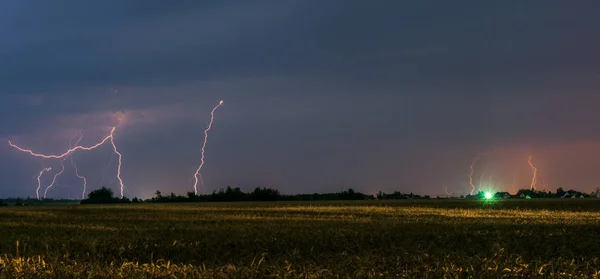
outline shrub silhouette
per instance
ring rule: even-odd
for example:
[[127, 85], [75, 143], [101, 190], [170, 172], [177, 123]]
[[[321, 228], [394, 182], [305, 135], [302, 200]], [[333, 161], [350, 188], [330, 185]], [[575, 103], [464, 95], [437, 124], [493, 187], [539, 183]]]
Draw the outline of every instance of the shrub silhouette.
[[128, 198], [118, 198], [114, 197], [114, 193], [112, 190], [105, 187], [101, 188], [96, 190], [91, 191], [88, 195], [87, 199], [81, 201], [81, 204], [93, 204], [114, 203], [132, 203]]

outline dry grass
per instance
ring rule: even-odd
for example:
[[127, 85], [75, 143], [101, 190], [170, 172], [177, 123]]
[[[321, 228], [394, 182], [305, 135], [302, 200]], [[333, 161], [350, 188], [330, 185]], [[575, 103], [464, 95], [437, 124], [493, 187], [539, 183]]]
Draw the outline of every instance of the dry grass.
[[360, 278], [383, 277], [417, 278], [580, 277], [589, 278], [600, 277], [600, 265], [597, 252], [600, 247], [600, 200], [523, 200], [483, 203], [476, 201], [432, 201], [296, 203], [244, 203], [111, 205], [10, 207], [0, 208], [0, 278], [268, 278]]

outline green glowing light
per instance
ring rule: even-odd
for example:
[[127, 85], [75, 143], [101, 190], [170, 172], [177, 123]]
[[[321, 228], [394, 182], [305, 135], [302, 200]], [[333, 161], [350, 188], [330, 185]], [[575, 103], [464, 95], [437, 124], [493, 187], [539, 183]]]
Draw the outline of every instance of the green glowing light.
[[484, 195], [485, 199], [491, 199], [493, 198], [493, 194], [489, 192], [486, 192]]

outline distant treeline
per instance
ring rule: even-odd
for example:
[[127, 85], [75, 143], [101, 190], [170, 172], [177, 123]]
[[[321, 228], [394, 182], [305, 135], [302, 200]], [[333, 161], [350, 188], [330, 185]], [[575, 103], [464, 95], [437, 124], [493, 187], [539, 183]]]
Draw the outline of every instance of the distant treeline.
[[[296, 195], [282, 194], [276, 189], [259, 187], [250, 192], [244, 192], [238, 187], [228, 187], [209, 194], [197, 195], [193, 192], [189, 192], [184, 196], [171, 193], [164, 196], [160, 191], [156, 191], [155, 196], [145, 200], [137, 198], [130, 199], [126, 197], [122, 198], [115, 197], [114, 192], [110, 189], [103, 187], [89, 193], [88, 198], [80, 201], [65, 199], [47, 199], [41, 200], [29, 198], [25, 199], [17, 198], [0, 200], [0, 206], [15, 205], [58, 204], [71, 204], [75, 203], [88, 204], [133, 203], [196, 202], [226, 202], [249, 201], [324, 201], [347, 200], [405, 200], [409, 199], [413, 200], [432, 199], [429, 195], [419, 195], [411, 193], [406, 194], [397, 191], [390, 193], [379, 192], [375, 195], [366, 194], [350, 189], [335, 193], [294, 194]], [[495, 192], [492, 197], [497, 198], [570, 198], [575, 197], [579, 198], [600, 197], [600, 188], [589, 194], [574, 190], [565, 190], [558, 188], [556, 192], [521, 189], [514, 195], [504, 192]], [[486, 197], [485, 192], [479, 192], [474, 195], [467, 195], [453, 198], [482, 199]], [[435, 199], [446, 199], [451, 197], [438, 197]]]
[[66, 199], [48, 199], [40, 200], [33, 198], [28, 197], [26, 198], [14, 198], [0, 199], [0, 206], [17, 205], [25, 205], [48, 204], [79, 204], [80, 200]]
[[258, 187], [252, 191], [247, 193], [238, 188], [227, 187], [226, 189], [221, 189], [210, 194], [204, 195], [197, 195], [192, 192], [188, 192], [186, 196], [178, 196], [173, 193], [165, 196], [158, 190], [155, 196], [147, 201], [150, 202], [192, 202], [196, 201], [219, 202], [248, 201], [324, 201], [347, 200], [365, 200], [388, 199], [429, 199], [432, 197], [412, 194], [405, 194], [398, 192], [390, 194], [379, 192], [376, 196], [368, 194], [357, 192], [351, 188], [340, 192], [332, 193], [294, 194], [296, 195], [285, 194], [281, 194], [278, 190], [270, 188]]
[[226, 202], [249, 201], [323, 201], [346, 200], [407, 199], [431, 199], [429, 195], [422, 196], [411, 193], [407, 194], [396, 192], [390, 194], [379, 192], [376, 196], [358, 192], [352, 189], [348, 189], [340, 192], [332, 193], [294, 194], [296, 195], [282, 194], [276, 189], [262, 187], [258, 187], [250, 192], [244, 192], [238, 187], [228, 187], [225, 189], [221, 189], [210, 194], [202, 194], [198, 195], [193, 192], [189, 192], [184, 196], [173, 193], [163, 195], [161, 191], [156, 191], [155, 196], [146, 200], [136, 199], [130, 200], [126, 198], [115, 198], [111, 189], [103, 188], [90, 192], [87, 199], [81, 201], [82, 204], [101, 203], [129, 203], [146, 202], [153, 203], [176, 202]]
[[[600, 188], [590, 194], [574, 190], [565, 190], [560, 186], [555, 192], [547, 191], [542, 191], [527, 189], [522, 189], [518, 190], [516, 194], [512, 195], [507, 192], [497, 192], [493, 193], [493, 198], [581, 198], [600, 197]], [[481, 191], [474, 195], [467, 195], [466, 198], [475, 199], [485, 198], [485, 192]]]
[[179, 196], [172, 193], [168, 195], [164, 195], [159, 191], [156, 192], [154, 197], [146, 201], [149, 202], [194, 202], [198, 201], [215, 202], [253, 201], [307, 201], [330, 200], [369, 200], [376, 199], [371, 195], [363, 194], [350, 189], [338, 193], [310, 194], [304, 194], [290, 195], [282, 194], [276, 189], [262, 187], [258, 187], [250, 192], [244, 192], [239, 188], [228, 187], [225, 189], [221, 189], [210, 194], [201, 195], [197, 195], [192, 192], [188, 192], [186, 196]]

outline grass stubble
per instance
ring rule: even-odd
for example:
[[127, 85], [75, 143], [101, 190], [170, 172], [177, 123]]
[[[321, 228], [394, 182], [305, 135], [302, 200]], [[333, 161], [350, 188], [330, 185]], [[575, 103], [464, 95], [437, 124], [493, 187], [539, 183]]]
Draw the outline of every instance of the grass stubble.
[[374, 278], [491, 278], [514, 277], [558, 278], [600, 278], [600, 200], [562, 200], [510, 200], [485, 203], [478, 201], [414, 201], [229, 203], [90, 205], [11, 207], [0, 208], [0, 278]]

